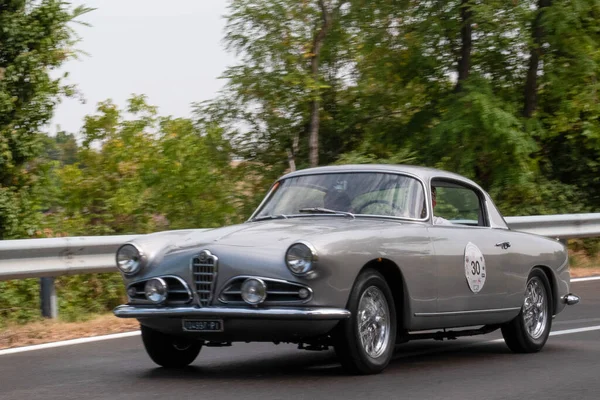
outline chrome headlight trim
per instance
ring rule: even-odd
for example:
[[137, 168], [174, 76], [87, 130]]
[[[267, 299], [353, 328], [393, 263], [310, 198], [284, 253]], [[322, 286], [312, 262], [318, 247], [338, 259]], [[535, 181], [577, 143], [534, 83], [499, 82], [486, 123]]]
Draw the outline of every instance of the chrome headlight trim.
[[[147, 299], [134, 298], [129, 294], [131, 289], [135, 290], [135, 287], [145, 283], [149, 280], [155, 278], [160, 278], [166, 281], [170, 279], [176, 280], [184, 289], [188, 298], [184, 301], [180, 301], [174, 300], [169, 297], [169, 303], [181, 304], [185, 304], [190, 303], [193, 299], [193, 293], [191, 289], [189, 284], [181, 277], [176, 275], [161, 275], [158, 276], [146, 278], [129, 283], [126, 291], [128, 295], [129, 300], [139, 302], [140, 300], [147, 301]], [[142, 294], [145, 296], [145, 292], [136, 292], [136, 295]], [[171, 290], [172, 286], [168, 286], [169, 290]]]
[[[264, 302], [267, 297], [267, 288], [265, 283], [262, 279], [258, 278], [248, 278], [242, 283], [240, 291], [242, 299], [249, 305], [258, 305]], [[256, 285], [254, 291], [247, 288], [253, 284]], [[255, 296], [255, 300], [251, 300], [252, 296]]]
[[[137, 274], [145, 266], [146, 262], [146, 256], [144, 252], [136, 245], [132, 243], [125, 243], [119, 247], [115, 255], [116, 266], [121, 272], [127, 276], [131, 276]], [[123, 269], [119, 260], [120, 255], [123, 250], [129, 248], [133, 248], [137, 254], [136, 254], [133, 267], [129, 270]]]
[[[318, 254], [314, 246], [310, 243], [304, 240], [300, 240], [290, 245], [286, 252], [285, 257], [285, 261], [286, 265], [292, 274], [299, 276], [306, 276], [310, 274], [314, 269], [314, 264], [319, 260]], [[309, 265], [300, 266], [298, 269], [298, 265], [294, 265], [290, 259], [290, 252], [295, 249], [300, 252], [304, 251], [310, 255], [310, 259], [304, 261]]]
[[[151, 302], [155, 304], [159, 304], [163, 303], [167, 300], [168, 296], [168, 286], [165, 280], [161, 278], [156, 277], [147, 280], [144, 288], [146, 298]], [[151, 287], [152, 284], [156, 285], [155, 287]], [[152, 297], [156, 297], [155, 301]]]

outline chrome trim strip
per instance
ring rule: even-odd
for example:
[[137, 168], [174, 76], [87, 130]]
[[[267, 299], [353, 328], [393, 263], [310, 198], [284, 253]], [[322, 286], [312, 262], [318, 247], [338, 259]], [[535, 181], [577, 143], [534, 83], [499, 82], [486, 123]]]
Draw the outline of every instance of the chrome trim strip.
[[414, 313], [414, 317], [430, 317], [447, 316], [468, 315], [484, 313], [495, 313], [502, 312], [517, 311], [521, 309], [521, 307], [511, 307], [513, 308], [493, 309], [474, 310], [460, 311], [445, 312], [429, 313]]
[[316, 307], [312, 308], [277, 308], [273, 307], [265, 308], [244, 308], [222, 307], [158, 307], [152, 306], [146, 307], [140, 306], [123, 305], [116, 307], [113, 311], [114, 315], [121, 318], [151, 318], [174, 317], [204, 317], [227, 318], [256, 319], [308, 320], [341, 320], [350, 318], [351, 314], [349, 310], [337, 308]]

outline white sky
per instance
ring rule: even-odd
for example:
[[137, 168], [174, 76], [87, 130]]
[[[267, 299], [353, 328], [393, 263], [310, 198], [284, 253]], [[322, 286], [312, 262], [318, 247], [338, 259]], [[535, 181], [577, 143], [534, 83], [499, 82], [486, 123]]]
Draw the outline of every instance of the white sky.
[[131, 94], [147, 94], [149, 104], [159, 106], [159, 114], [186, 117], [191, 115], [191, 103], [214, 98], [224, 82], [218, 78], [228, 65], [232, 65], [235, 59], [233, 54], [225, 52], [223, 41], [227, 0], [72, 0], [73, 5], [83, 4], [97, 9], [79, 18], [90, 23], [91, 27], [73, 25], [82, 39], [76, 47], [90, 54], [68, 62], [60, 71], [69, 71], [68, 83], [76, 84], [85, 99], [86, 105], [75, 99], [65, 99], [57, 108], [49, 129], [52, 135], [57, 129], [57, 125], [68, 132], [75, 133], [80, 130], [85, 115], [94, 113], [98, 102], [110, 98], [122, 108]]

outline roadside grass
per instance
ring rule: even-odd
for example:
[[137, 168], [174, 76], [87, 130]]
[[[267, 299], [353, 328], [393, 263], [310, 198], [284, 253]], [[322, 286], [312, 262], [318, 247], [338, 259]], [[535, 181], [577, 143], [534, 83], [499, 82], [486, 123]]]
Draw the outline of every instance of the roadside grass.
[[134, 319], [129, 319], [117, 318], [111, 313], [90, 317], [86, 322], [66, 322], [59, 320], [51, 320], [47, 319], [23, 324], [11, 324], [0, 331], [0, 349], [4, 349], [59, 341], [80, 338], [134, 331], [139, 329], [139, 322]]
[[575, 278], [587, 276], [600, 275], [600, 252], [593, 256], [588, 255], [586, 251], [582, 250], [576, 250], [570, 252], [570, 262], [571, 276]]
[[[85, 317], [87, 321], [79, 322], [66, 322], [59, 320], [49, 320], [41, 319], [37, 321], [23, 324], [11, 323], [4, 328], [0, 329], [0, 349], [4, 349], [59, 341], [80, 338], [119, 333], [134, 331], [139, 329], [138, 320], [118, 318], [111, 313]], [[600, 276], [600, 253], [591, 258], [585, 251], [571, 251], [570, 257], [571, 267], [571, 274], [573, 278], [589, 276]]]

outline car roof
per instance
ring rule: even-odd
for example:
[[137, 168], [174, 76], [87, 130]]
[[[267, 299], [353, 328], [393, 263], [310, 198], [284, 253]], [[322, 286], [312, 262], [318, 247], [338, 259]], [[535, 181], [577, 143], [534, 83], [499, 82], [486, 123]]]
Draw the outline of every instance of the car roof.
[[473, 181], [461, 175], [454, 173], [434, 168], [413, 165], [391, 164], [350, 164], [346, 165], [338, 165], [309, 168], [289, 173], [279, 179], [283, 179], [292, 177], [322, 173], [351, 172], [381, 172], [404, 173], [410, 174], [418, 177], [427, 182], [432, 178], [444, 178], [458, 180], [472, 185], [481, 190], [483, 189]]
[[459, 174], [434, 168], [421, 166], [397, 164], [349, 164], [345, 165], [337, 165], [309, 168], [288, 173], [277, 180], [300, 176], [323, 173], [360, 172], [370, 172], [403, 173], [417, 177], [428, 185], [432, 178], [453, 180], [467, 184], [480, 191], [490, 205], [486, 206], [490, 221], [490, 226], [499, 228], [508, 229], [507, 225], [488, 193], [479, 185], [470, 179]]

